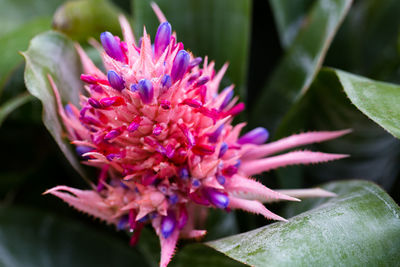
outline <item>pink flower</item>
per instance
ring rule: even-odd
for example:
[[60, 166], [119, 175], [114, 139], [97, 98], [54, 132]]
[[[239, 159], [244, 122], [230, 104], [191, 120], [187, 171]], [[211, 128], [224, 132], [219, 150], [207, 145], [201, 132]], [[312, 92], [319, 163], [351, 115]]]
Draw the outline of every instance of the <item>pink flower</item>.
[[217, 73], [214, 69], [214, 64], [205, 57], [203, 62], [184, 49], [161, 12], [156, 7], [156, 13], [161, 21], [153, 45], [145, 29], [142, 39], [137, 43], [125, 18], [120, 18], [124, 37], [124, 41], [108, 32], [101, 34], [102, 54], [106, 75], [97, 68], [77, 44], [77, 49], [81, 57], [85, 73], [81, 75], [87, 94], [81, 96], [80, 108], [69, 104], [63, 108], [56, 86], [51, 80], [58, 103], [59, 111], [71, 142], [82, 159], [82, 163], [99, 169], [97, 184], [92, 186], [92, 190], [81, 190], [63, 186], [54, 187], [46, 192], [55, 195], [77, 209], [115, 225], [120, 229], [133, 231], [131, 243], [136, 243], [144, 225], [151, 223], [161, 241], [161, 266], [168, 266], [179, 238], [199, 238], [206, 234], [205, 230], [195, 228], [199, 208], [210, 207], [227, 210], [240, 209], [262, 215], [269, 219], [285, 221], [285, 219], [269, 211], [262, 203], [279, 200], [297, 201], [298, 199], [269, 189], [250, 177], [253, 175], [288, 165], [316, 163], [343, 158], [345, 155], [298, 151], [273, 156], [278, 152], [298, 146], [333, 139], [349, 131], [303, 133], [266, 144], [268, 133], [264, 128], [258, 128], [239, 136], [245, 122], [235, 126], [231, 124], [234, 117], [244, 109], [244, 103], [238, 103], [238, 98], [233, 96], [233, 85], [219, 91], [219, 84], [228, 66], [224, 65]]

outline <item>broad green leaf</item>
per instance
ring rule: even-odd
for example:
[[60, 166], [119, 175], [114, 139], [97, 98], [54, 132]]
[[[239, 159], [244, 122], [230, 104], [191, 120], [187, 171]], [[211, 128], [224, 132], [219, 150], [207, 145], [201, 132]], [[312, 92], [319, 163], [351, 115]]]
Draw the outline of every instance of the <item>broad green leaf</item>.
[[98, 38], [101, 33], [105, 31], [109, 31], [116, 35], [121, 35], [121, 29], [118, 20], [118, 15], [122, 12], [110, 2], [106, 0], [80, 0], [78, 1], [68, 1], [61, 6], [54, 15], [53, 24], [54, 29], [62, 32], [73, 39], [82, 42], [86, 42], [89, 37]]
[[374, 79], [400, 83], [399, 67], [400, 59], [400, 52], [397, 45], [398, 39], [400, 32], [400, 1], [396, 0], [365, 0], [355, 2], [338, 33], [326, 57], [326, 65], [348, 71]]
[[306, 92], [321, 65], [327, 50], [338, 28], [346, 14], [351, 4], [352, 0], [319, 0], [314, 5], [307, 18], [307, 25], [303, 27], [290, 47], [275, 71], [272, 74], [271, 78], [263, 89], [260, 96], [256, 102], [254, 107], [250, 110], [252, 124], [262, 125], [266, 127], [273, 133], [276, 128], [278, 123], [290, 107], [300, 96]]
[[[328, 181], [332, 179], [348, 179], [354, 177], [358, 177], [376, 182], [388, 189], [392, 186], [400, 171], [398, 161], [400, 154], [400, 141], [395, 139], [356, 108], [351, 102], [357, 105], [361, 101], [361, 105], [375, 105], [373, 116], [389, 116], [396, 112], [396, 105], [378, 108], [379, 105], [385, 105], [381, 99], [389, 99], [393, 102], [396, 102], [386, 95], [387, 91], [395, 92], [395, 87], [387, 84], [379, 83], [351, 75], [341, 71], [330, 69], [322, 69], [308, 91], [290, 110], [283, 120], [277, 131], [276, 138], [287, 136], [299, 131], [353, 129], [352, 133], [338, 139], [312, 146], [312, 150], [325, 152], [350, 154], [350, 158], [321, 165], [306, 167], [295, 167], [279, 170], [280, 178], [280, 185], [285, 187], [302, 186], [306, 185], [301, 177], [307, 177], [307, 183], [315, 184]], [[372, 96], [369, 100], [356, 99], [356, 91], [365, 97]], [[303, 171], [303, 175], [297, 175], [297, 182], [293, 174], [299, 169]]]
[[50, 29], [51, 21], [49, 17], [45, 17], [32, 20], [11, 31], [4, 35], [0, 36], [0, 51], [4, 51], [1, 58], [0, 63], [0, 94], [1, 94], [4, 84], [13, 71], [17, 68], [18, 65], [22, 63], [22, 59], [18, 52], [27, 48], [30, 40], [37, 34], [46, 30]]
[[82, 73], [80, 60], [74, 47], [72, 41], [62, 34], [50, 31], [37, 36], [32, 40], [28, 49], [23, 55], [26, 61], [25, 76], [25, 83], [27, 88], [31, 94], [40, 99], [43, 105], [43, 122], [56, 141], [62, 151], [75, 169], [84, 177], [84, 172], [72, 148], [64, 137], [62, 124], [58, 114], [54, 96], [47, 75], [51, 75], [60, 92], [62, 99], [66, 102], [70, 102], [76, 105], [79, 103], [79, 95], [83, 87], [83, 85], [79, 79], [81, 73]]
[[[210, 246], [234, 259], [253, 266], [367, 266], [396, 266], [400, 258], [399, 252], [400, 248], [400, 207], [378, 186], [369, 182], [361, 181], [348, 181], [329, 184], [323, 188], [336, 192], [338, 197], [329, 199], [322, 205], [293, 217], [287, 222], [278, 222], [249, 232], [207, 243]], [[297, 202], [292, 205], [299, 205]]]
[[338, 77], [343, 88], [349, 98], [354, 105], [366, 115], [389, 132], [400, 139], [400, 85], [391, 84], [382, 82], [375, 81], [348, 73], [337, 70], [335, 72]]
[[37, 18], [42, 17], [46, 17], [51, 16], [56, 9], [64, 0], [54, 0], [50, 1], [46, 0], [0, 0], [0, 37], [18, 28], [22, 25]]
[[[286, 203], [286, 205], [283, 210], [283, 214], [286, 218], [290, 218], [318, 207], [324, 205], [322, 204], [328, 203], [332, 201], [336, 201], [336, 198], [307, 198], [309, 199], [304, 199], [300, 202], [295, 203], [291, 202]], [[350, 181], [332, 182], [324, 184], [322, 188], [331, 192], [334, 192], [340, 196], [346, 195], [352, 193], [356, 187], [367, 185], [371, 185], [372, 183], [361, 180], [352, 180]]]
[[314, 0], [299, 0], [295, 1], [289, 0], [269, 0], [270, 4], [273, 11], [273, 13], [282, 46], [286, 48], [290, 46], [298, 33], [301, 27], [307, 24], [305, 18], [311, 5], [316, 1]]
[[1, 126], [3, 122], [11, 112], [12, 112], [19, 107], [28, 102], [32, 100], [32, 96], [31, 95], [27, 93], [23, 93], [1, 105], [0, 108], [0, 126]]
[[[246, 97], [245, 88], [250, 32], [251, 10], [251, 1], [247, 0], [221, 0], [217, 1], [211, 0], [179, 0], [175, 1], [161, 0], [155, 1], [164, 13], [166, 17], [171, 24], [173, 29], [177, 34], [178, 41], [182, 41], [187, 49], [194, 52], [195, 55], [202, 56], [208, 55], [210, 60], [215, 60], [217, 69], [221, 67], [227, 60], [230, 64], [226, 75], [224, 84], [228, 85], [233, 82], [237, 87], [237, 91], [242, 97]], [[137, 34], [141, 34], [143, 29], [143, 25], [145, 25], [153, 40], [159, 23], [155, 15], [150, 6], [151, 0], [135, 0], [133, 3], [134, 21], [135, 19], [134, 27]]]
[[11, 207], [0, 207], [0, 266], [27, 267], [35, 267], [39, 266], [44, 267], [56, 266], [60, 267], [81, 266], [148, 266], [135, 249], [129, 247], [128, 242], [124, 242], [110, 235], [95, 230], [86, 225], [66, 218], [60, 217], [37, 210], [11, 206]]

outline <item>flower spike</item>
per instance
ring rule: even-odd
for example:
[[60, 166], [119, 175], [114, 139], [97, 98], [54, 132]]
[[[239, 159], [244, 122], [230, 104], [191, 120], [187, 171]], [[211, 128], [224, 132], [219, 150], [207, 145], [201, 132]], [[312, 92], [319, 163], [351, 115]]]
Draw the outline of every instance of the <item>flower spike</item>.
[[270, 155], [298, 146], [340, 137], [349, 131], [303, 133], [265, 144], [269, 136], [267, 129], [259, 127], [239, 136], [245, 124], [232, 125], [233, 118], [246, 108], [234, 95], [233, 84], [221, 91], [219, 86], [229, 64], [225, 64], [217, 73], [214, 69], [214, 62], [194, 56], [185, 50], [157, 5], [151, 3], [161, 23], [156, 34], [153, 49], [150, 37], [145, 31], [137, 45], [128, 22], [123, 16], [119, 17], [122, 29], [124, 41], [106, 31], [100, 37], [102, 47], [96, 47], [101, 50], [106, 73], [102, 73], [92, 62], [80, 46], [76, 45], [85, 72], [80, 76], [88, 95], [81, 95], [79, 106], [68, 104], [64, 107], [54, 81], [48, 76], [54, 92], [58, 112], [63, 122], [66, 134], [82, 163], [98, 170], [98, 175], [91, 184], [91, 190], [81, 190], [59, 185], [44, 193], [56, 196], [75, 208], [114, 225], [117, 229], [132, 232], [130, 244], [138, 243], [141, 230], [146, 224], [151, 224], [160, 240], [161, 248], [160, 266], [167, 266], [173, 255], [179, 238], [201, 238], [207, 233], [194, 227], [204, 221], [204, 211], [209, 208], [226, 209], [240, 209], [264, 216], [269, 219], [285, 221], [285, 219], [271, 212], [262, 204], [279, 200], [299, 201], [296, 197], [334, 196], [328, 192], [319, 190], [278, 192], [270, 189], [249, 176], [288, 165], [317, 163], [344, 158], [346, 155], [304, 151], [297, 151], [275, 156]]

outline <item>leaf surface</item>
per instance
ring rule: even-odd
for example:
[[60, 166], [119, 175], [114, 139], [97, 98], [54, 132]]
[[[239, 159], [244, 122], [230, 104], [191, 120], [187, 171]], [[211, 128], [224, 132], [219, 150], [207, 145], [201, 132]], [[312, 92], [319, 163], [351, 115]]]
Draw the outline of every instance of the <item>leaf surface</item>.
[[[245, 233], [206, 243], [208, 245], [225, 254], [244, 263], [254, 266], [290, 266], [375, 265], [396, 265], [399, 259], [400, 239], [400, 208], [381, 188], [369, 182], [361, 181], [348, 181], [328, 184], [322, 188], [338, 193], [338, 197], [330, 199], [320, 206], [291, 218], [287, 223], [279, 222]], [[301, 205], [296, 202], [291, 205]]]

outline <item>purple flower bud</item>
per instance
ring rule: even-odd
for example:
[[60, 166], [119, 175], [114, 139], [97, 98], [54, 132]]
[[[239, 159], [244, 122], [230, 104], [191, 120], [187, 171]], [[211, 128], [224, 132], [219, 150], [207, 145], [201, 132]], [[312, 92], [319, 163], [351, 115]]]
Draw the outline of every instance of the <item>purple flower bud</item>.
[[120, 181], [119, 184], [121, 187], [127, 190], [131, 190], [130, 189], [124, 182]]
[[204, 76], [206, 77], [203, 77], [196, 82], [195, 87], [199, 87], [199, 86], [203, 85], [209, 81], [209, 77], [208, 76]]
[[201, 183], [200, 180], [199, 180], [195, 178], [193, 178], [192, 182], [192, 186], [196, 188], [200, 187]]
[[168, 238], [173, 232], [175, 230], [176, 224], [176, 220], [173, 215], [174, 214], [168, 214], [168, 215], [163, 217], [161, 223], [161, 232], [164, 238]]
[[223, 175], [219, 175], [219, 173], [216, 177], [217, 180], [219, 184], [224, 185], [226, 180], [224, 176]]
[[179, 199], [178, 195], [174, 194], [170, 196], [169, 197], [169, 201], [171, 205], [173, 205], [177, 203]]
[[224, 128], [224, 124], [221, 124], [215, 131], [208, 136], [208, 141], [212, 143], [216, 143], [218, 140], [219, 136], [220, 136], [223, 129]]
[[159, 25], [155, 38], [154, 45], [154, 50], [155, 58], [158, 59], [162, 54], [166, 48], [169, 44], [171, 39], [171, 26], [168, 22], [164, 22]]
[[238, 159], [234, 165], [236, 168], [239, 168], [241, 164], [241, 160]]
[[199, 78], [201, 74], [200, 72], [197, 72], [193, 74], [189, 77], [188, 82], [190, 84], [194, 82], [195, 80]]
[[152, 81], [150, 81], [146, 79], [141, 79], [138, 83], [138, 92], [141, 99], [144, 104], [148, 104], [152, 102], [154, 94], [153, 86], [151, 82]]
[[156, 136], [157, 136], [162, 133], [163, 127], [160, 125], [156, 125], [153, 130], [152, 134]]
[[67, 116], [71, 118], [75, 117], [75, 115], [72, 109], [70, 104], [66, 104], [68, 105], [65, 105], [64, 109]]
[[138, 43], [138, 47], [141, 48], [143, 39], [143, 37], [140, 37]]
[[144, 223], [148, 221], [149, 220], [149, 216], [147, 215], [143, 217], [136, 222], [143, 223]]
[[114, 129], [110, 131], [104, 136], [104, 140], [107, 140], [108, 141], [113, 139], [119, 136], [120, 134], [121, 136], [121, 132], [119, 130], [115, 129]]
[[188, 68], [190, 57], [190, 55], [184, 50], [180, 50], [177, 54], [173, 62], [173, 64], [171, 72], [171, 77], [173, 82], [175, 82], [178, 80], [182, 79]]
[[140, 125], [141, 119], [138, 115], [137, 118], [136, 116], [131, 124], [130, 122], [130, 124], [127, 128], [128, 132], [132, 132], [136, 131], [139, 127]]
[[119, 43], [115, 38], [110, 32], [102, 32], [100, 36], [101, 43], [107, 55], [116, 60], [123, 62], [125, 59], [124, 55]]
[[132, 84], [130, 87], [130, 88], [132, 92], [136, 92], [138, 89], [138, 85], [136, 84]]
[[234, 93], [232, 89], [227, 88], [225, 89], [224, 88], [224, 92], [226, 90], [230, 90], [231, 91], [227, 94], [219, 108], [221, 110], [225, 109], [225, 107], [227, 107], [230, 102], [232, 98]]
[[178, 224], [177, 222], [178, 229], [183, 229], [186, 224], [188, 220], [188, 214], [186, 208], [182, 206], [180, 209], [180, 211], [178, 219]]
[[215, 207], [219, 208], [224, 209], [228, 206], [229, 202], [229, 199], [226, 193], [220, 191], [214, 188], [208, 187], [204, 189], [204, 192], [206, 197]]
[[181, 169], [180, 167], [179, 174], [178, 172], [180, 178], [184, 180], [187, 180], [189, 177], [189, 172], [187, 168], [186, 167], [182, 167]]
[[120, 219], [117, 225], [117, 229], [119, 230], [123, 230], [125, 229], [128, 222], [128, 217], [127, 215], [123, 215]]
[[222, 158], [227, 151], [228, 150], [228, 146], [224, 141], [221, 145], [220, 150], [218, 157], [221, 158]]
[[190, 68], [192, 68], [198, 65], [202, 62], [202, 58], [200, 57], [198, 57], [194, 59], [190, 62], [189, 67]]
[[89, 98], [88, 101], [88, 102], [92, 107], [97, 108], [101, 108], [102, 106], [100, 103], [100, 102], [93, 98]]
[[257, 127], [244, 135], [238, 139], [237, 143], [240, 144], [254, 144], [259, 145], [265, 143], [269, 136], [269, 134], [267, 130], [265, 128], [261, 127]]
[[109, 154], [106, 156], [106, 158], [109, 162], [110, 161], [111, 161], [115, 158], [116, 158], [117, 155], [113, 153]]
[[137, 130], [139, 126], [140, 125], [136, 122], [132, 122], [127, 128], [128, 132], [133, 132]]
[[90, 152], [94, 150], [94, 148], [87, 146], [77, 146], [75, 149], [77, 154], [81, 157], [85, 158], [86, 160], [86, 157], [83, 157], [84, 154]]
[[122, 91], [125, 87], [125, 83], [124, 81], [115, 71], [111, 70], [109, 72], [108, 70], [107, 77], [109, 82], [112, 88], [117, 89], [115, 90]]
[[161, 87], [160, 94], [162, 94], [166, 92], [171, 86], [172, 84], [172, 80], [170, 75], [166, 74], [161, 78]]
[[163, 184], [161, 185], [160, 185], [156, 188], [160, 189], [158, 190], [164, 194], [167, 194], [168, 190], [168, 189], [167, 185]]

